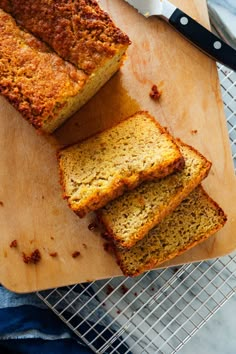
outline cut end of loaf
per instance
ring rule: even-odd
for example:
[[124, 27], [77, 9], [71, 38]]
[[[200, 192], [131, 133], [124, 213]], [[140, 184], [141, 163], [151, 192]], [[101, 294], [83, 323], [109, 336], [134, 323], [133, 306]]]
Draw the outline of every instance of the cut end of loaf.
[[136, 276], [145, 271], [152, 269], [169, 260], [179, 255], [207, 239], [212, 235], [223, 227], [227, 220], [226, 215], [216, 202], [211, 199], [201, 186], [198, 186], [175, 210], [173, 213], [168, 216], [158, 225], [151, 230], [145, 237], [129, 250], [123, 250], [116, 248], [116, 256], [121, 269], [126, 276]]
[[126, 56], [125, 55], [127, 48], [126, 46], [116, 53], [116, 55], [112, 58], [105, 61], [103, 66], [96, 70], [92, 75], [88, 76], [83, 86], [74, 96], [65, 98], [65, 102], [64, 106], [54, 111], [54, 115], [44, 122], [40, 130], [45, 133], [52, 133], [59, 127], [69, 118], [76, 112], [98, 92], [102, 86], [104, 86], [109, 79], [119, 70]]
[[146, 112], [137, 112], [137, 113], [118, 124], [114, 127], [96, 135], [79, 143], [59, 151], [58, 155], [61, 179], [61, 183], [64, 191], [64, 196], [67, 200], [72, 210], [82, 217], [89, 212], [101, 208], [110, 201], [123, 194], [125, 190], [130, 190], [135, 188], [142, 182], [146, 180], [151, 180], [164, 177], [183, 167], [184, 163], [183, 157], [179, 149], [174, 140], [166, 130], [159, 125], [155, 119]]

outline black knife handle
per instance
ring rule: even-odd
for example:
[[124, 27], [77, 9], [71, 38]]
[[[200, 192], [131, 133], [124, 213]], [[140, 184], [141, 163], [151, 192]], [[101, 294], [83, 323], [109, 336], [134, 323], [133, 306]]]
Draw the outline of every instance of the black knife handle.
[[190, 41], [209, 56], [228, 67], [236, 71], [236, 50], [231, 47], [193, 19], [181, 10], [177, 8], [174, 12], [169, 19], [170, 24], [180, 33], [186, 37]]

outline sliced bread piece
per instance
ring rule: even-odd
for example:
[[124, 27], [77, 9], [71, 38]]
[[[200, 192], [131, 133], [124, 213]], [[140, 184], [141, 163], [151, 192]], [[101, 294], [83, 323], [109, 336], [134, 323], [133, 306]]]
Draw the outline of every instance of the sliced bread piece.
[[224, 226], [227, 218], [223, 211], [208, 195], [200, 185], [175, 209], [173, 213], [168, 216], [133, 247], [128, 250], [123, 250], [116, 248], [115, 252], [120, 266], [125, 276], [136, 276], [147, 270], [154, 268], [162, 263], [175, 257], [188, 250], [206, 239]]
[[207, 176], [212, 164], [196, 150], [177, 139], [176, 141], [185, 160], [185, 166], [182, 170], [160, 180], [144, 182], [134, 190], [127, 192], [118, 198], [110, 202], [97, 212], [98, 217], [105, 227], [108, 234], [115, 242], [118, 247], [130, 248], [141, 239], [157, 224], [166, 216], [173, 211], [190, 192]]
[[70, 207], [74, 211], [81, 217], [90, 211], [103, 207], [106, 203], [119, 196], [126, 190], [134, 188], [143, 181], [157, 178], [161, 178], [183, 167], [184, 161], [179, 149], [174, 140], [166, 130], [157, 123], [157, 121], [146, 112], [138, 112], [112, 128], [74, 145], [61, 150], [58, 153], [59, 165], [61, 177], [61, 181], [64, 191], [64, 196], [68, 201]]

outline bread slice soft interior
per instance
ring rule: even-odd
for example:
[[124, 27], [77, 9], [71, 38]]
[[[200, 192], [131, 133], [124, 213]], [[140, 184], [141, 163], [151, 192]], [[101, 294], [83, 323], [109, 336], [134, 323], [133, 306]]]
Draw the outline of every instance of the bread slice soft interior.
[[137, 112], [137, 113], [111, 128], [95, 135], [79, 143], [63, 149], [58, 152], [58, 156], [61, 179], [61, 183], [64, 191], [64, 196], [67, 200], [72, 210], [82, 217], [88, 212], [102, 207], [107, 203], [121, 195], [126, 190], [132, 189], [138, 186], [142, 181], [162, 178], [184, 167], [184, 160], [178, 147], [171, 135], [151, 116], [146, 112]]

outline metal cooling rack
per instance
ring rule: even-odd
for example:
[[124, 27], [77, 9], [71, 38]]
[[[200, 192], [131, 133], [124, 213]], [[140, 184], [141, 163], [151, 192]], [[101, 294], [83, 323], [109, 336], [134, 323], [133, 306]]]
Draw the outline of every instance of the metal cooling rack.
[[[71, 286], [41, 292], [37, 294], [74, 332], [80, 340], [90, 347], [95, 353], [124, 353], [170, 354], [175, 353], [189, 340], [236, 291], [236, 253], [219, 259], [192, 264], [183, 265], [179, 267], [150, 271], [134, 279], [122, 277]], [[218, 66], [225, 110], [235, 169], [236, 171], [236, 73], [229, 70], [222, 66]]]

